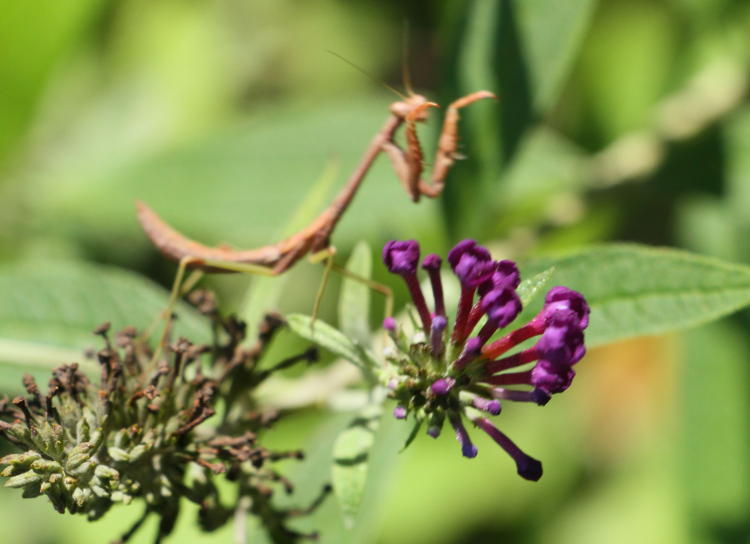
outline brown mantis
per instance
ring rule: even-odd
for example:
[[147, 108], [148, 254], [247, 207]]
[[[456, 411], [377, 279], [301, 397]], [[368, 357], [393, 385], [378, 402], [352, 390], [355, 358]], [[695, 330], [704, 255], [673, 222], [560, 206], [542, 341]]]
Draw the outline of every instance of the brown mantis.
[[[327, 261], [324, 278], [316, 297], [312, 316], [316, 315], [328, 274], [333, 267], [345, 275], [361, 281], [386, 296], [386, 315], [391, 314], [391, 294], [387, 287], [355, 275], [333, 264], [334, 249], [330, 243], [330, 238], [338, 222], [350, 204], [365, 176], [379, 154], [383, 151], [388, 156], [399, 180], [412, 200], [416, 203], [422, 195], [432, 198], [439, 196], [443, 190], [447, 173], [457, 158], [459, 110], [481, 99], [496, 98], [492, 92], [481, 90], [458, 99], [449, 105], [445, 115], [430, 181], [422, 180], [423, 156], [415, 123], [427, 120], [428, 109], [439, 105], [418, 94], [413, 94], [391, 105], [388, 119], [371, 141], [358, 165], [339, 193], [325, 210], [305, 228], [277, 243], [249, 250], [236, 250], [225, 247], [209, 247], [184, 236], [171, 227], [143, 202], [136, 202], [138, 218], [146, 234], [162, 254], [180, 263], [172, 289], [168, 311], [172, 309], [181, 292], [182, 282], [186, 269], [219, 272], [244, 272], [268, 275], [280, 275], [309, 253], [311, 262]], [[405, 123], [406, 149], [402, 149], [395, 141], [396, 130]]]

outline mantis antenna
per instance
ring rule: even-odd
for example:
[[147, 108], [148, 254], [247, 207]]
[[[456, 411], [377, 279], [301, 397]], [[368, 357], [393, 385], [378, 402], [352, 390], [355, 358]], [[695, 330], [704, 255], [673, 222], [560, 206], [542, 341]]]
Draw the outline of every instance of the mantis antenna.
[[381, 85], [398, 96], [403, 100], [407, 100], [407, 96], [402, 93], [395, 88], [384, 81], [376, 77], [355, 63], [341, 55], [331, 50], [325, 50], [330, 54], [336, 57], [364, 75], [372, 81]]

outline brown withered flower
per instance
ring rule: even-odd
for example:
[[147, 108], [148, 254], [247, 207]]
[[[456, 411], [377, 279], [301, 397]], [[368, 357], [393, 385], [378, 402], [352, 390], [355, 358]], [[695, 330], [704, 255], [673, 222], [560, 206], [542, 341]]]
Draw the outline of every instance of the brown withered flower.
[[[0, 458], [0, 473], [7, 487], [22, 488], [25, 499], [46, 495], [59, 513], [85, 514], [91, 521], [100, 518], [116, 503], [144, 502], [144, 515], [118, 541], [127, 541], [151, 513], [160, 517], [157, 540], [171, 533], [177, 518], [182, 497], [199, 505], [199, 524], [206, 532], [219, 528], [235, 516], [237, 508], [258, 517], [274, 543], [291, 543], [317, 535], [300, 533], [286, 526], [289, 518], [310, 513], [329, 491], [327, 487], [308, 509], [287, 510], [276, 507], [271, 498], [277, 486], [291, 494], [293, 485], [272, 467], [280, 459], [303, 459], [302, 451], [277, 452], [264, 447], [258, 440], [280, 416], [260, 409], [253, 400], [254, 389], [276, 371], [296, 363], [316, 361], [318, 353], [313, 349], [267, 368], [259, 362], [283, 321], [278, 315], [266, 315], [255, 345], [244, 347], [245, 325], [236, 319], [219, 317], [212, 294], [197, 291], [192, 297], [194, 304], [213, 321], [214, 345], [195, 345], [185, 338], [154, 351], [132, 326], [117, 333], [112, 341], [108, 322], [95, 329], [105, 345], [96, 355], [102, 371], [96, 386], [74, 362], [54, 369], [45, 395], [29, 374], [23, 380], [28, 396], [0, 400], [0, 433], [22, 451]], [[231, 504], [221, 501], [215, 482], [220, 476], [236, 484], [237, 492]]]

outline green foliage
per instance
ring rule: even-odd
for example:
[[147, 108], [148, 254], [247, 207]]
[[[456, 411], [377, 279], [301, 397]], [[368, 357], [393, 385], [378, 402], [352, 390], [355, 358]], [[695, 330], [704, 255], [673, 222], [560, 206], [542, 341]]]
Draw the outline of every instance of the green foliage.
[[[37, 370], [40, 376], [47, 374], [48, 370], [64, 362], [82, 361], [85, 350], [97, 344], [92, 332], [101, 322], [110, 321], [116, 330], [131, 325], [142, 331], [155, 324], [159, 332], [164, 324], [156, 319], [167, 306], [168, 292], [147, 279], [124, 269], [79, 262], [31, 262], [6, 265], [0, 269], [0, 380], [5, 390], [17, 390], [20, 385], [20, 374], [39, 366], [47, 371]], [[176, 334], [188, 335], [199, 341], [208, 341], [207, 322], [196, 311], [184, 304], [179, 304]], [[96, 365], [89, 361], [90, 368], [96, 372]]]
[[[96, 344], [90, 330], [102, 321], [146, 327], [166, 304], [166, 291], [143, 277], [150, 276], [169, 286], [174, 269], [152, 250], [134, 220], [133, 199], [142, 199], [185, 233], [203, 242], [252, 247], [275, 242], [305, 226], [325, 208], [384, 119], [393, 96], [374, 95], [374, 83], [323, 51], [330, 48], [400, 89], [399, 37], [404, 19], [411, 26], [407, 65], [417, 90], [445, 106], [456, 97], [486, 87], [501, 97], [463, 110], [458, 132], [464, 161], [458, 161], [438, 202], [409, 203], [382, 156], [331, 239], [340, 266], [395, 287], [397, 311], [402, 305], [403, 285], [392, 283], [371, 253], [390, 238], [418, 238], [426, 249], [442, 252], [466, 235], [525, 265], [519, 290], [527, 310], [520, 322], [538, 309], [547, 288], [561, 284], [583, 291], [593, 306], [587, 341], [591, 346], [723, 321], [689, 333], [683, 353], [664, 355], [663, 382], [652, 388], [633, 368], [650, 354], [638, 340], [621, 371], [592, 368], [596, 351], [577, 368], [582, 395], [557, 403], [562, 414], [538, 432], [555, 437], [559, 468], [538, 492], [504, 479], [505, 467], [485, 459], [457, 466], [451, 437], [394, 457], [404, 440], [388, 416], [368, 434], [355, 427], [339, 437], [337, 459], [364, 451], [367, 464], [333, 467], [340, 507], [333, 501], [299, 527], [321, 530], [323, 541], [373, 542], [386, 523], [384, 541], [449, 542], [482, 536], [490, 540], [621, 541], [633, 526], [641, 540], [725, 542], [748, 534], [746, 408], [747, 314], [725, 317], [750, 305], [750, 161], [748, 2], [737, 0], [620, 1], [474, 0], [428, 4], [318, 1], [304, 6], [295, 1], [195, 3], [139, 0], [109, 4], [95, 0], [26, 3], [0, 0], [0, 183], [4, 191], [0, 213], [0, 392], [16, 393], [21, 373], [77, 360], [88, 369], [83, 350]], [[302, 262], [282, 277], [208, 279], [227, 307], [238, 308], [253, 336], [264, 312], [283, 310], [294, 333], [354, 363], [370, 380], [377, 371], [378, 344], [370, 345], [370, 319], [379, 313], [369, 290], [354, 281], [330, 282], [317, 323], [296, 312], [309, 312], [322, 268]], [[626, 424], [650, 403], [626, 398], [614, 422], [597, 420], [599, 395], [613, 381], [624, 396], [632, 387], [661, 396], [671, 418], [628, 435], [635, 445], [610, 459], [594, 446], [602, 426]], [[329, 473], [332, 443], [350, 416], [325, 409], [289, 430], [284, 442], [293, 449], [313, 426], [314, 464], [293, 479], [302, 495], [312, 497]], [[27, 527], [16, 522], [30, 513], [0, 496], [7, 540], [70, 542], [121, 530], [106, 520], [92, 529], [61, 518]], [[204, 319], [180, 304], [177, 335], [208, 339]], [[440, 114], [434, 109], [420, 133], [428, 173]], [[382, 499], [395, 459], [403, 460], [417, 476], [404, 473]], [[288, 335], [270, 349], [289, 355], [303, 342]], [[186, 523], [174, 540], [209, 542]], [[361, 390], [332, 394], [331, 406], [346, 406]], [[331, 156], [340, 168], [315, 181]], [[508, 415], [516, 431], [529, 428], [528, 421]], [[348, 532], [339, 523], [342, 512], [356, 526]], [[721, 260], [651, 246], [673, 246]], [[631, 240], [645, 245], [607, 245], [608, 240]], [[456, 290], [453, 278], [445, 282], [448, 300]], [[664, 468], [678, 460], [679, 477]]]
[[[3, 337], [39, 342], [66, 348], [82, 350], [92, 343], [92, 330], [104, 321], [109, 321], [115, 330], [130, 325], [144, 330], [166, 306], [168, 292], [142, 276], [115, 267], [76, 262], [32, 262], [4, 265], [0, 270], [0, 333]], [[207, 340], [206, 323], [197, 313], [182, 303], [178, 310], [179, 318], [178, 331], [203, 341]]]
[[378, 364], [368, 349], [356, 343], [342, 332], [319, 319], [314, 321], [311, 317], [299, 314], [292, 314], [287, 317], [288, 325], [295, 333], [308, 340], [315, 343], [350, 362], [360, 369], [366, 377], [372, 377], [372, 373]]
[[346, 527], [352, 529], [361, 504], [367, 480], [370, 451], [374, 443], [375, 436], [382, 413], [379, 406], [370, 406], [363, 410], [337, 438], [333, 448], [333, 456], [332, 479], [335, 493], [340, 506]]
[[550, 279], [555, 272], [553, 267], [543, 271], [522, 281], [516, 290], [524, 308], [530, 305], [538, 296], [542, 294], [544, 289], [548, 286]]
[[584, 292], [592, 310], [590, 327], [586, 332], [587, 344], [593, 346], [643, 334], [657, 334], [701, 324], [736, 311], [750, 304], [750, 268], [670, 249], [651, 248], [634, 245], [611, 245], [605, 247], [589, 249], [556, 259], [542, 259], [529, 264], [527, 271], [555, 269], [549, 281], [551, 285], [563, 285]]
[[[338, 316], [341, 329], [346, 336], [361, 344], [365, 344], [369, 341], [370, 333], [369, 317], [370, 313], [370, 288], [361, 282], [351, 278], [345, 278], [342, 285], [338, 305]], [[369, 246], [364, 242], [360, 242], [354, 248], [345, 269], [363, 278], [370, 279], [372, 266], [372, 252]]]

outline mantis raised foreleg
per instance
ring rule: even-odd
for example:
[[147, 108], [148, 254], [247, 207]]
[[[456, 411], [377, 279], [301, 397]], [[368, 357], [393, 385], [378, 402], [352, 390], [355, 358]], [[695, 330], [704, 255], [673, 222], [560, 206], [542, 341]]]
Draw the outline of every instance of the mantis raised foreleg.
[[[492, 92], [478, 91], [453, 102], [447, 110], [437, 149], [431, 182], [421, 180], [423, 168], [423, 155], [416, 131], [416, 123], [427, 119], [427, 110], [438, 105], [415, 93], [389, 106], [391, 113], [384, 125], [375, 135], [358, 165], [332, 203], [307, 227], [277, 243], [249, 250], [236, 250], [225, 247], [210, 247], [185, 237], [170, 226], [145, 204], [137, 202], [138, 218], [144, 230], [155, 246], [166, 256], [180, 262], [170, 299], [169, 312], [182, 292], [182, 282], [187, 268], [211, 272], [243, 272], [273, 276], [283, 273], [307, 254], [313, 262], [326, 262], [325, 280], [331, 270], [336, 270], [352, 278], [363, 282], [386, 296], [386, 313], [390, 313], [390, 290], [386, 287], [351, 273], [333, 263], [334, 250], [330, 244], [330, 237], [338, 222], [348, 207], [366, 174], [379, 154], [383, 151], [388, 155], [399, 179], [412, 199], [416, 202], [421, 195], [433, 198], [441, 194], [448, 171], [457, 158], [459, 109], [481, 99], [496, 97]], [[402, 124], [406, 124], [406, 149], [402, 150], [394, 141], [396, 131]], [[324, 281], [317, 293], [313, 315], [316, 315], [325, 285]]]

